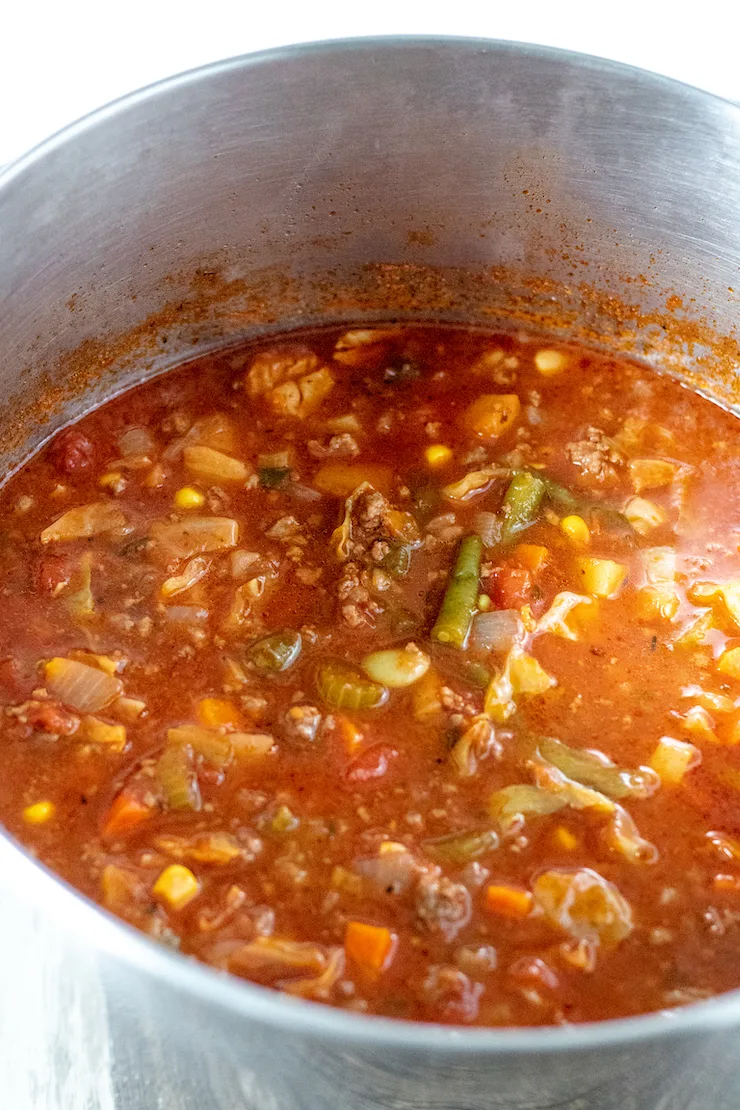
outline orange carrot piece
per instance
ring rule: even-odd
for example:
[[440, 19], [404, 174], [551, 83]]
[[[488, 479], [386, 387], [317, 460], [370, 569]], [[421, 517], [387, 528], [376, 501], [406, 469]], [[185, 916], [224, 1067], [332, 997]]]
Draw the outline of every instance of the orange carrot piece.
[[345, 953], [356, 965], [369, 972], [378, 973], [384, 970], [389, 964], [393, 956], [396, 944], [396, 938], [387, 927], [369, 925], [358, 921], [350, 921], [347, 925], [345, 936]]
[[236, 704], [227, 699], [208, 697], [200, 700], [197, 710], [198, 718], [201, 725], [207, 728], [217, 728], [224, 727], [236, 730], [243, 730], [247, 723], [244, 716]]
[[120, 794], [113, 802], [106, 818], [102, 832], [104, 837], [111, 839], [125, 835], [132, 831], [150, 817], [152, 813], [151, 808], [143, 803], [125, 794]]
[[520, 543], [514, 548], [513, 553], [518, 562], [533, 573], [536, 573], [544, 567], [548, 561], [549, 555], [548, 549], [543, 546], [532, 544]]
[[354, 754], [362, 743], [364, 736], [362, 732], [354, 723], [351, 719], [343, 715], [336, 715], [336, 727], [348, 753]]
[[714, 890], [723, 893], [732, 893], [736, 894], [740, 893], [740, 877], [728, 874], [718, 874], [714, 876], [713, 883]]
[[491, 884], [487, 888], [485, 896], [485, 904], [488, 911], [503, 917], [514, 919], [522, 919], [528, 916], [533, 906], [533, 898], [531, 893], [522, 889], [506, 885]]
[[391, 493], [393, 486], [394, 472], [392, 467], [380, 464], [335, 462], [325, 464], [314, 474], [313, 485], [322, 492], [339, 497], [347, 497], [360, 485], [367, 482], [380, 492], [387, 495]]

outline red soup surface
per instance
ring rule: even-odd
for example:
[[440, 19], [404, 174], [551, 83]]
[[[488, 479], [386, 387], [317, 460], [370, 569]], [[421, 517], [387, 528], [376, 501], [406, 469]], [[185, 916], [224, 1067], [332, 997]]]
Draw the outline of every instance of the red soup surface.
[[297, 334], [205, 356], [108, 404], [61, 434], [5, 485], [0, 497], [3, 620], [0, 626], [0, 818], [38, 857], [94, 900], [164, 944], [254, 982], [349, 1010], [427, 1021], [500, 1026], [581, 1022], [664, 1009], [740, 986], [740, 442], [735, 418], [671, 380], [628, 362], [538, 340], [463, 328], [395, 327]]

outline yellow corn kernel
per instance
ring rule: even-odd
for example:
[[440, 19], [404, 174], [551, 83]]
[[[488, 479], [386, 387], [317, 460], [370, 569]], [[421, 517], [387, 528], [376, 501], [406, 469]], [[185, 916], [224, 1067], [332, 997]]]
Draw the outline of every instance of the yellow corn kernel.
[[701, 752], [691, 743], [681, 741], [665, 735], [660, 740], [649, 761], [649, 765], [659, 776], [664, 785], [676, 785], [680, 783], [687, 772], [701, 762]]
[[591, 596], [607, 599], [616, 596], [627, 575], [627, 567], [608, 559], [586, 558], [579, 558], [577, 562], [577, 568], [585, 589]]
[[479, 611], [486, 612], [492, 608], [492, 602], [491, 597], [487, 594], [483, 593], [478, 596], [476, 604]]
[[50, 801], [42, 801], [30, 805], [24, 808], [23, 813], [23, 818], [28, 824], [37, 825], [45, 823], [54, 817], [56, 810], [54, 803]]
[[718, 662], [717, 667], [722, 674], [735, 679], [740, 679], [740, 647], [734, 647], [723, 652]]
[[562, 353], [553, 349], [541, 349], [534, 355], [534, 364], [539, 373], [545, 376], [552, 376], [562, 371], [567, 366], [567, 357]]
[[425, 453], [425, 458], [428, 465], [433, 468], [441, 467], [445, 465], [452, 459], [453, 453], [451, 448], [442, 444], [434, 444], [426, 448]]
[[566, 851], [573, 851], [579, 846], [579, 838], [570, 830], [563, 826], [559, 826], [554, 830], [553, 839], [556, 847]]
[[205, 497], [203, 493], [192, 487], [186, 486], [177, 490], [174, 496], [174, 503], [176, 508], [183, 510], [198, 508], [202, 507], [205, 502]]
[[560, 528], [569, 539], [575, 544], [579, 546], [587, 546], [590, 541], [590, 530], [585, 520], [581, 517], [577, 515], [570, 515], [561, 519], [560, 524]]
[[152, 887], [153, 894], [167, 902], [174, 909], [181, 909], [199, 894], [201, 888], [198, 880], [190, 869], [180, 864], [171, 864], [163, 870]]

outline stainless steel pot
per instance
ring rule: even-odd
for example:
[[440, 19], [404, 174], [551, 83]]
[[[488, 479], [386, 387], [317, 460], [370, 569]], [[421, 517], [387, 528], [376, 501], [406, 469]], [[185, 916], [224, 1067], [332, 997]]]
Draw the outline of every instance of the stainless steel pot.
[[[61, 424], [102, 399], [198, 349], [293, 323], [392, 315], [536, 325], [646, 357], [732, 403], [740, 357], [734, 333], [740, 277], [740, 110], [697, 91], [639, 71], [568, 53], [483, 41], [408, 39], [337, 43], [282, 50], [226, 62], [167, 81], [116, 103], [58, 135], [6, 172], [0, 182], [0, 452], [6, 473]], [[57, 1044], [57, 1064], [67, 1078], [79, 1053], [97, 1056], [100, 1085], [81, 1100], [59, 1079], [55, 1106], [105, 1110], [536, 1110], [729, 1110], [740, 1107], [740, 993], [662, 1015], [585, 1027], [494, 1032], [422, 1026], [356, 1016], [292, 1000], [214, 973], [162, 949], [93, 908], [4, 837], [0, 839], [0, 873], [5, 893], [24, 914], [34, 904], [50, 948], [61, 954], [68, 991], [85, 1000]]]

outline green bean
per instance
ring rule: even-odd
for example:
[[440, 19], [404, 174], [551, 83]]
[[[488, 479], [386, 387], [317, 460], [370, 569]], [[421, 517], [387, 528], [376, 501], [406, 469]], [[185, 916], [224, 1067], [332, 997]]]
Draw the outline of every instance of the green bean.
[[480, 689], [486, 689], [491, 681], [491, 672], [481, 662], [474, 660], [470, 660], [465, 663], [462, 672], [463, 679], [471, 685]]
[[506, 542], [531, 525], [535, 520], [546, 489], [545, 481], [529, 471], [516, 471], [504, 495], [503, 505], [502, 542]]
[[614, 530], [634, 534], [634, 529], [624, 514], [617, 509], [586, 497], [578, 496], [554, 480], [544, 475], [538, 475], [539, 480], [544, 482], [546, 496], [558, 509], [572, 513], [577, 512], [585, 515], [593, 514], [600, 518], [606, 526]]
[[294, 665], [302, 649], [302, 639], [300, 633], [290, 630], [286, 630], [265, 636], [252, 644], [248, 649], [247, 656], [250, 663], [259, 671], [265, 674], [279, 673], [287, 670]]
[[436, 621], [431, 632], [431, 638], [440, 643], [449, 644], [458, 648], [464, 648], [466, 643], [473, 617], [476, 611], [483, 546], [481, 538], [477, 535], [469, 535], [462, 539], [455, 562]]
[[356, 710], [377, 708], [385, 703], [388, 697], [388, 690], [382, 685], [366, 678], [344, 663], [326, 662], [319, 666], [316, 678], [317, 688], [324, 701], [334, 709], [352, 709]]
[[423, 842], [423, 846], [430, 855], [443, 861], [455, 865], [463, 865], [477, 859], [498, 847], [499, 837], [496, 831], [492, 829], [454, 833]]

